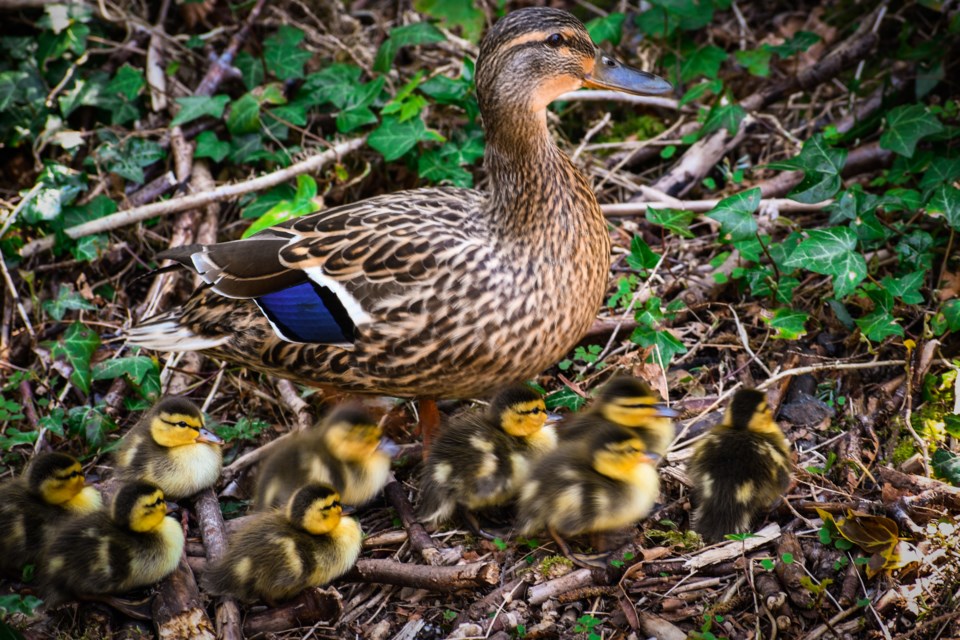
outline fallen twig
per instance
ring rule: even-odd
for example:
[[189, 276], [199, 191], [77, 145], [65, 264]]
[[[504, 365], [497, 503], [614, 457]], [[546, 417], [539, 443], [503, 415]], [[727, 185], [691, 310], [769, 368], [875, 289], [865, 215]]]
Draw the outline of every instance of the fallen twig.
[[[212, 489], [206, 489], [197, 496], [194, 505], [208, 561], [214, 562], [226, 555], [227, 551], [226, 531], [218, 500]], [[216, 623], [219, 640], [242, 640], [243, 636], [241, 629], [239, 608], [235, 600], [228, 598], [221, 598], [216, 607]]]
[[494, 562], [479, 562], [450, 566], [431, 566], [398, 562], [391, 560], [362, 559], [358, 561], [354, 568], [340, 579], [347, 581], [391, 584], [401, 586], [439, 591], [444, 591], [494, 586], [498, 584], [500, 575], [499, 565]]

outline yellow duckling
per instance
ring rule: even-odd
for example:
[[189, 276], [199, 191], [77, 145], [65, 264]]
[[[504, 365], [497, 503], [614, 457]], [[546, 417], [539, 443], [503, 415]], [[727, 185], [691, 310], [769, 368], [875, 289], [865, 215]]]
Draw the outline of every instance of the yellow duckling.
[[21, 477], [7, 482], [0, 486], [0, 521], [3, 531], [0, 535], [0, 571], [17, 573], [24, 564], [35, 563], [42, 547], [42, 542], [50, 528], [67, 516], [85, 514], [101, 508], [101, 498], [99, 492], [91, 486], [86, 485], [80, 463], [71, 456], [61, 453], [44, 453], [35, 456]]
[[367, 412], [354, 405], [346, 405], [337, 408], [317, 427], [287, 437], [261, 464], [255, 498], [255, 507], [259, 509], [282, 508], [297, 489], [309, 482], [328, 484], [338, 489], [345, 504], [353, 506], [362, 505], [375, 497], [387, 482], [391, 460], [389, 448], [393, 444], [383, 438], [382, 430], [371, 418]]
[[356, 520], [343, 516], [339, 493], [330, 487], [322, 484], [308, 484], [294, 493], [284, 511], [274, 510], [256, 514], [230, 538], [226, 555], [203, 574], [202, 583], [206, 592], [217, 595], [229, 595], [245, 601], [261, 598], [271, 604], [293, 597], [306, 588], [323, 585], [346, 573], [355, 563], [361, 549], [362, 532]]
[[786, 491], [791, 479], [788, 441], [773, 418], [764, 393], [750, 389], [738, 391], [734, 396], [721, 423], [712, 429], [698, 445], [690, 462], [688, 472], [693, 485], [693, 500], [695, 507], [692, 527], [708, 541], [722, 540], [725, 534], [748, 533], [755, 517], [771, 506]]
[[665, 455], [676, 434], [672, 418], [679, 416], [678, 412], [666, 406], [642, 380], [628, 376], [621, 375], [612, 379], [602, 387], [593, 404], [588, 410], [565, 421], [557, 428], [561, 441], [586, 436], [604, 425], [614, 425], [631, 429], [644, 441], [647, 451], [661, 457]]
[[659, 495], [659, 481], [656, 467], [657, 455], [648, 453], [643, 440], [628, 429], [605, 428], [579, 439], [561, 442], [555, 450], [542, 457], [532, 468], [527, 482], [521, 491], [518, 506], [518, 528], [523, 535], [530, 535], [546, 530], [557, 542], [564, 554], [579, 564], [562, 539], [589, 533], [602, 533], [632, 525], [649, 514]]
[[122, 438], [115, 457], [117, 477], [124, 481], [146, 480], [155, 484], [171, 499], [180, 499], [214, 486], [219, 479], [222, 465], [221, 439], [205, 429], [203, 415], [194, 403], [182, 397], [165, 397]]
[[167, 507], [162, 490], [145, 480], [123, 485], [115, 496], [111, 512], [102, 510], [64, 522], [53, 531], [45, 548], [40, 570], [41, 584], [47, 606], [52, 607], [72, 598], [87, 598], [124, 592], [158, 582], [176, 569], [183, 551], [184, 535], [179, 523], [166, 515]]
[[546, 425], [548, 414], [541, 395], [524, 384], [508, 386], [497, 394], [484, 414], [463, 413], [445, 427], [431, 447], [422, 478], [419, 516], [422, 522], [437, 523], [449, 520], [459, 505], [471, 510], [501, 505], [514, 498], [525, 480], [534, 461], [555, 447], [557, 440], [553, 425]]

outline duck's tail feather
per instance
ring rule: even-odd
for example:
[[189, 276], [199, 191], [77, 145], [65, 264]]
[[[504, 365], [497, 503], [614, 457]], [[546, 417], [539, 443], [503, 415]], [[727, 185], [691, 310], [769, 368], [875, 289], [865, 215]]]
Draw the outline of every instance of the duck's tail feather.
[[211, 336], [200, 336], [181, 323], [179, 313], [175, 311], [157, 316], [138, 326], [128, 330], [126, 336], [129, 344], [149, 349], [163, 352], [176, 351], [199, 351], [216, 348], [231, 340], [229, 335]]

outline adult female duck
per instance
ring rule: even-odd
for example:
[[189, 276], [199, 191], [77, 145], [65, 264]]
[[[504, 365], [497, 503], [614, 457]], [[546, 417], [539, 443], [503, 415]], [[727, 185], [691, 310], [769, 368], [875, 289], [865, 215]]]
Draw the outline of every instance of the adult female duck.
[[[209, 286], [199, 289], [183, 307], [148, 321], [130, 332], [130, 342], [161, 351], [195, 350], [307, 384], [358, 392], [432, 399], [476, 396], [507, 383], [530, 378], [563, 357], [587, 331], [603, 301], [609, 266], [610, 246], [606, 223], [589, 183], [549, 137], [546, 106], [564, 92], [587, 86], [650, 94], [669, 92], [669, 83], [649, 73], [627, 67], [598, 51], [580, 20], [560, 9], [533, 7], [512, 12], [499, 21], [483, 39], [476, 67], [477, 95], [487, 134], [484, 164], [489, 177], [489, 192], [455, 188], [424, 188], [383, 195], [291, 220], [242, 240], [170, 250], [160, 255], [195, 270]], [[420, 418], [427, 429], [437, 411], [432, 402]]]

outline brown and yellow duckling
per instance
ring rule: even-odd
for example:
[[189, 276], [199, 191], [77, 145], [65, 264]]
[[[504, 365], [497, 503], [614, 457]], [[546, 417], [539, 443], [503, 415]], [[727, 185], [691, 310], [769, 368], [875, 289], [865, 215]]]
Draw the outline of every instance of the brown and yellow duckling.
[[734, 396], [720, 424], [713, 428], [697, 446], [689, 464], [688, 472], [693, 485], [693, 528], [709, 542], [722, 540], [725, 535], [748, 532], [756, 518], [782, 496], [790, 483], [791, 473], [788, 441], [774, 419], [764, 394], [758, 390], [739, 390]]
[[101, 510], [65, 521], [52, 532], [45, 547], [40, 568], [40, 580], [47, 607], [54, 607], [70, 599], [92, 599], [109, 594], [117, 594], [156, 583], [174, 571], [179, 562], [184, 544], [183, 530], [177, 521], [167, 516], [167, 504], [162, 491], [154, 484], [143, 480], [122, 485], [114, 498], [111, 511]]
[[356, 520], [342, 515], [340, 497], [334, 489], [322, 484], [309, 484], [296, 491], [287, 503], [285, 510], [273, 510], [255, 514], [228, 540], [228, 553], [203, 574], [202, 583], [206, 592], [217, 595], [227, 595], [246, 601], [261, 599], [271, 604], [294, 597], [305, 588], [326, 584], [347, 572], [355, 563], [361, 549], [362, 532]]
[[221, 439], [204, 428], [203, 414], [193, 402], [181, 397], [165, 397], [148, 412], [122, 439], [115, 456], [117, 478], [123, 481], [147, 480], [159, 486], [166, 496], [175, 500], [190, 496], [202, 490], [215, 486], [219, 479], [222, 465]]
[[254, 506], [258, 509], [282, 508], [297, 489], [309, 482], [328, 484], [337, 488], [345, 505], [360, 506], [373, 499], [388, 481], [391, 459], [390, 448], [393, 444], [383, 438], [382, 430], [362, 408], [352, 405], [344, 405], [336, 409], [316, 427], [286, 437], [260, 465]]
[[513, 499], [527, 478], [530, 468], [538, 458], [555, 448], [557, 440], [553, 425], [547, 425], [548, 413], [541, 395], [525, 385], [512, 385], [497, 393], [483, 415], [470, 412], [459, 415], [443, 428], [430, 450], [421, 481], [419, 516], [422, 521], [435, 524], [449, 520], [459, 506], [473, 510], [502, 505]]
[[381, 195], [290, 220], [240, 240], [172, 249], [161, 254], [198, 274], [206, 283], [183, 305], [150, 320], [129, 332], [129, 342], [160, 351], [197, 351], [306, 384], [353, 392], [422, 398], [420, 417], [426, 438], [439, 420], [434, 399], [480, 397], [503, 385], [532, 378], [564, 357], [590, 328], [605, 298], [610, 261], [610, 241], [606, 222], [589, 182], [553, 141], [547, 123], [547, 106], [562, 94], [586, 86], [646, 95], [670, 92], [669, 82], [621, 63], [599, 51], [581, 21], [565, 10], [530, 6], [507, 14], [482, 39], [475, 74], [479, 106], [486, 131], [484, 165], [489, 191], [435, 186]]
[[50, 529], [69, 517], [88, 513], [101, 509], [101, 496], [95, 488], [86, 484], [80, 463], [71, 456], [61, 453], [41, 453], [34, 457], [21, 477], [5, 482], [0, 489], [0, 571], [15, 573], [24, 565], [36, 562], [46, 536]]
[[624, 375], [618, 375], [602, 386], [597, 396], [589, 409], [566, 420], [558, 426], [558, 436], [562, 441], [585, 437], [602, 428], [621, 427], [632, 430], [644, 441], [647, 451], [661, 457], [665, 455], [676, 434], [672, 418], [677, 417], [678, 412], [666, 406], [647, 384], [636, 378]]
[[563, 539], [584, 534], [601, 534], [635, 524], [650, 513], [659, 496], [659, 478], [656, 470], [657, 456], [648, 452], [644, 441], [629, 430], [603, 428], [585, 437], [560, 443], [555, 450], [541, 458], [532, 468], [528, 480], [521, 490], [518, 505], [518, 530], [527, 536], [547, 530], [566, 555], [577, 564], [585, 564], [571, 553]]

